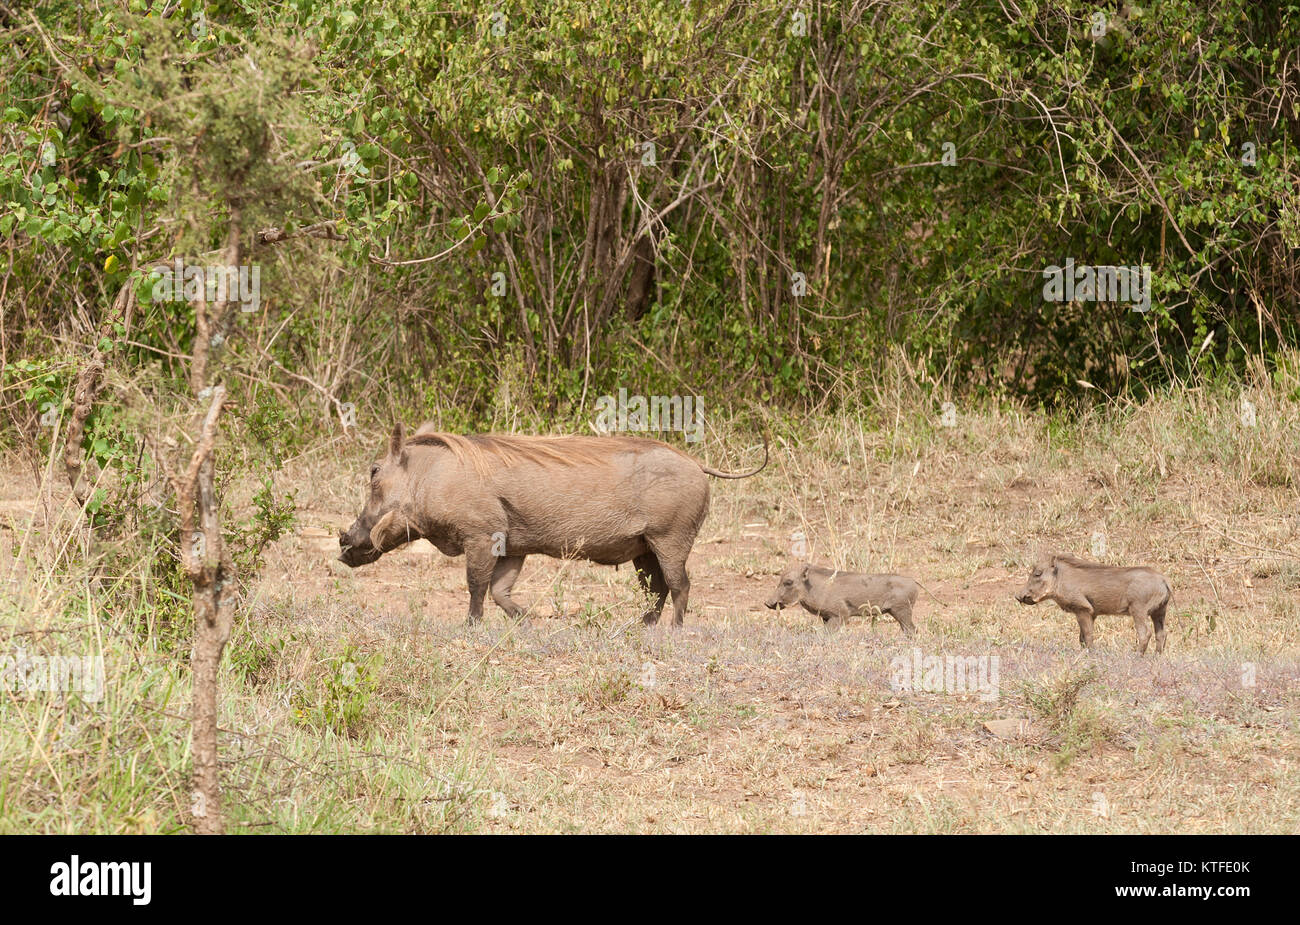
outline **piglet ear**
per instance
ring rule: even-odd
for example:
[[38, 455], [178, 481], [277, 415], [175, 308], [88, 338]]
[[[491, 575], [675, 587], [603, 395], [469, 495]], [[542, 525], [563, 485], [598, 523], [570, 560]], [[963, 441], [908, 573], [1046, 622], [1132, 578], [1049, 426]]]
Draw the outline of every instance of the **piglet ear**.
[[393, 431], [390, 437], [390, 443], [388, 451], [389, 458], [400, 459], [402, 455], [405, 441], [404, 428], [400, 421], [395, 423]]

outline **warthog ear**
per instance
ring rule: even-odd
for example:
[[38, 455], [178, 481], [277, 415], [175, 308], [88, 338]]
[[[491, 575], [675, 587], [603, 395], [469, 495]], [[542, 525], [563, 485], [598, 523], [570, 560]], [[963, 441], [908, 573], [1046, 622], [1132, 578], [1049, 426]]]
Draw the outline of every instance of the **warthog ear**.
[[381, 553], [392, 550], [421, 537], [415, 530], [405, 516], [398, 509], [385, 514], [371, 530], [370, 537], [372, 546]]
[[390, 443], [388, 451], [389, 457], [404, 465], [406, 461], [406, 453], [404, 448], [405, 440], [404, 427], [400, 421], [395, 423], [394, 428], [390, 437]]
[[806, 583], [808, 580], [810, 569], [810, 563], [805, 563], [802, 568], [800, 575], [801, 580]]

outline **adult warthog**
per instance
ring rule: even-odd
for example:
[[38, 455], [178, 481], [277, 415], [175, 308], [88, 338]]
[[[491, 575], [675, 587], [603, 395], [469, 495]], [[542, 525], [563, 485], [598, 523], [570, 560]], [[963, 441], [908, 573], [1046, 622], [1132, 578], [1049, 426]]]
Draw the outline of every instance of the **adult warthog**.
[[422, 537], [448, 556], [465, 554], [471, 624], [482, 617], [486, 592], [512, 618], [525, 611], [510, 595], [526, 556], [536, 554], [615, 565], [632, 560], [642, 588], [651, 594], [651, 608], [642, 616], [646, 623], [656, 623], [671, 591], [675, 624], [683, 624], [690, 586], [685, 564], [709, 506], [708, 476], [741, 479], [759, 473], [768, 462], [765, 442], [763, 464], [748, 473], [729, 473], [712, 469], [667, 444], [639, 437], [546, 437], [446, 434], [421, 430], [407, 440], [401, 423], [393, 429], [386, 454], [369, 468], [369, 495], [361, 515], [339, 539], [343, 564], [355, 566], [373, 562], [384, 553]]

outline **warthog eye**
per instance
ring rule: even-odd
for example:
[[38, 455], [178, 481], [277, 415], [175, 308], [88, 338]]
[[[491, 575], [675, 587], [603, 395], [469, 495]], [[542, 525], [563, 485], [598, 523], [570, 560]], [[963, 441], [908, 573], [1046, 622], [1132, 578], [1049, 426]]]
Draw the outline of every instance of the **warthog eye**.
[[372, 480], [377, 476], [380, 467], [376, 464], [371, 466], [370, 473], [370, 477]]
[[793, 581], [790, 579], [786, 579], [783, 581], [783, 585], [788, 587], [793, 585]]

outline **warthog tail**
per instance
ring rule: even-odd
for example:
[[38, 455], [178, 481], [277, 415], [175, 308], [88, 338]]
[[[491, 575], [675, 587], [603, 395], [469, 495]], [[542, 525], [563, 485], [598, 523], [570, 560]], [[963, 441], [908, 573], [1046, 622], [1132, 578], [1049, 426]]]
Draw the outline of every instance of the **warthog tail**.
[[751, 471], [740, 473], [730, 473], [715, 469], [707, 466], [701, 465], [702, 470], [708, 475], [720, 478], [729, 479], [741, 479], [751, 477], [762, 471], [768, 463], [769, 459], [769, 446], [765, 433], [763, 439], [764, 459], [761, 465]]
[[929, 596], [943, 607], [947, 608], [950, 605], [932, 593], [925, 585], [918, 581], [916, 582], [918, 585]]

